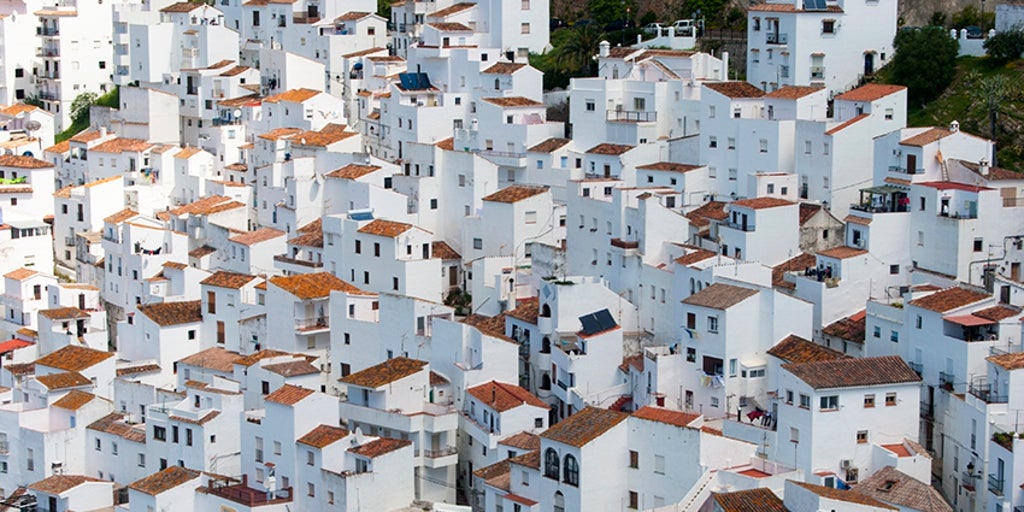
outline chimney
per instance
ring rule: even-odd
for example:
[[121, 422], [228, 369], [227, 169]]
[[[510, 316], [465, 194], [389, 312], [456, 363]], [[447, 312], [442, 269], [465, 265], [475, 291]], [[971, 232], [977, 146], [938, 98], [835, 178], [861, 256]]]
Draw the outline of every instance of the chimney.
[[101, 139], [107, 136], [107, 129], [105, 126], [101, 126], [99, 129]]
[[721, 53], [722, 69], [722, 75], [720, 79], [723, 81], [729, 81], [729, 54], [726, 50]]
[[986, 158], [979, 161], [979, 173], [983, 176], [988, 176], [990, 170], [989, 163]]
[[954, 120], [950, 122], [949, 127], [949, 131], [952, 132], [958, 132], [959, 130], [960, 125], [958, 121]]
[[604, 40], [599, 43], [599, 57], [605, 58], [609, 56], [610, 50], [610, 43]]

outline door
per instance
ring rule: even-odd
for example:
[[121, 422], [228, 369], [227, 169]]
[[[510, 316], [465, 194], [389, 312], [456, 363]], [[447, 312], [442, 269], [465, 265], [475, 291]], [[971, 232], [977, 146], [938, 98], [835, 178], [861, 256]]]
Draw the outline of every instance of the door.
[[908, 154], [906, 158], [906, 172], [909, 174], [915, 174], [917, 167], [917, 158], [915, 154]]
[[1014, 281], [1020, 282], [1021, 276], [1020, 277], [1021, 262], [1015, 262], [1011, 264], [1010, 278]]
[[873, 75], [874, 69], [874, 52], [868, 52], [864, 54], [864, 76], [869, 76]]

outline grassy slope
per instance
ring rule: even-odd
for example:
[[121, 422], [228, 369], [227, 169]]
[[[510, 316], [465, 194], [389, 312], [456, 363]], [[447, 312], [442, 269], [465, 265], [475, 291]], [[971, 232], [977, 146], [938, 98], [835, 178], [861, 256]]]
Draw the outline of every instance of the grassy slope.
[[[987, 112], [982, 103], [972, 95], [973, 89], [969, 78], [975, 74], [985, 77], [1001, 74], [1019, 82], [1024, 79], [1024, 59], [1001, 65], [993, 65], [987, 58], [961, 57], [957, 63], [957, 73], [953, 82], [939, 98], [926, 105], [909, 104], [908, 125], [913, 126], [947, 126], [953, 119], [959, 122], [962, 130], [985, 137], [991, 137]], [[1024, 172], [1024, 97], [1019, 95], [1014, 101], [1005, 103], [998, 116], [996, 140], [997, 146], [998, 166]]]

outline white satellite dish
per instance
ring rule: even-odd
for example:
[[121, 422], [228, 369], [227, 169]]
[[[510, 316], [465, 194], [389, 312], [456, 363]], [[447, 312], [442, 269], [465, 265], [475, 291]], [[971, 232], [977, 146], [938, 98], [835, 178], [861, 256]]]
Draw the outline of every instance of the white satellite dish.
[[240, 118], [242, 115], [242, 110], [240, 109], [236, 109], [233, 113], [236, 118]]
[[40, 122], [36, 120], [30, 120], [25, 123], [24, 127], [27, 131], [31, 132], [38, 131], [42, 126]]

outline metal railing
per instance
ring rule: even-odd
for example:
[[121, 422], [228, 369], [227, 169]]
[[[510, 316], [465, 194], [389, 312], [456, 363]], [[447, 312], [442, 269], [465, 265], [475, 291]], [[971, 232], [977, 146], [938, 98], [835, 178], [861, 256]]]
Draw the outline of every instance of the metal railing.
[[912, 362], [907, 362], [908, 366], [916, 373], [920, 376], [922, 375], [923, 369], [923, 365], [922, 363]]
[[457, 449], [452, 446], [448, 446], [439, 449], [433, 450], [423, 450], [423, 455], [428, 458], [434, 459], [443, 457], [453, 455], [457, 453]]
[[1004, 478], [996, 474], [988, 474], [988, 489], [992, 492], [998, 496], [1003, 496]]
[[320, 328], [329, 328], [329, 320], [327, 316], [321, 316], [319, 317], [313, 317], [299, 318], [295, 319], [295, 330], [310, 330]]
[[37, 27], [37, 35], [48, 36], [59, 36], [59, 29], [55, 27]]
[[951, 390], [952, 390], [955, 381], [953, 375], [945, 372], [939, 372], [939, 379], [940, 385], [946, 387]]
[[766, 34], [766, 44], [788, 44], [788, 34], [783, 34], [770, 32]]
[[970, 394], [983, 401], [990, 404], [997, 403], [1007, 403], [1008, 397], [1000, 394], [992, 390], [988, 384], [970, 384], [968, 391]]
[[610, 121], [629, 122], [653, 122], [657, 121], [657, 112], [653, 111], [621, 110], [606, 110], [606, 120]]
[[825, 70], [824, 66], [811, 66], [810, 70], [811, 78], [814, 79], [820, 79], [824, 78]]
[[912, 175], [923, 174], [926, 170], [922, 168], [910, 169], [905, 168], [907, 167], [898, 166], [889, 166], [888, 169], [889, 172]]

